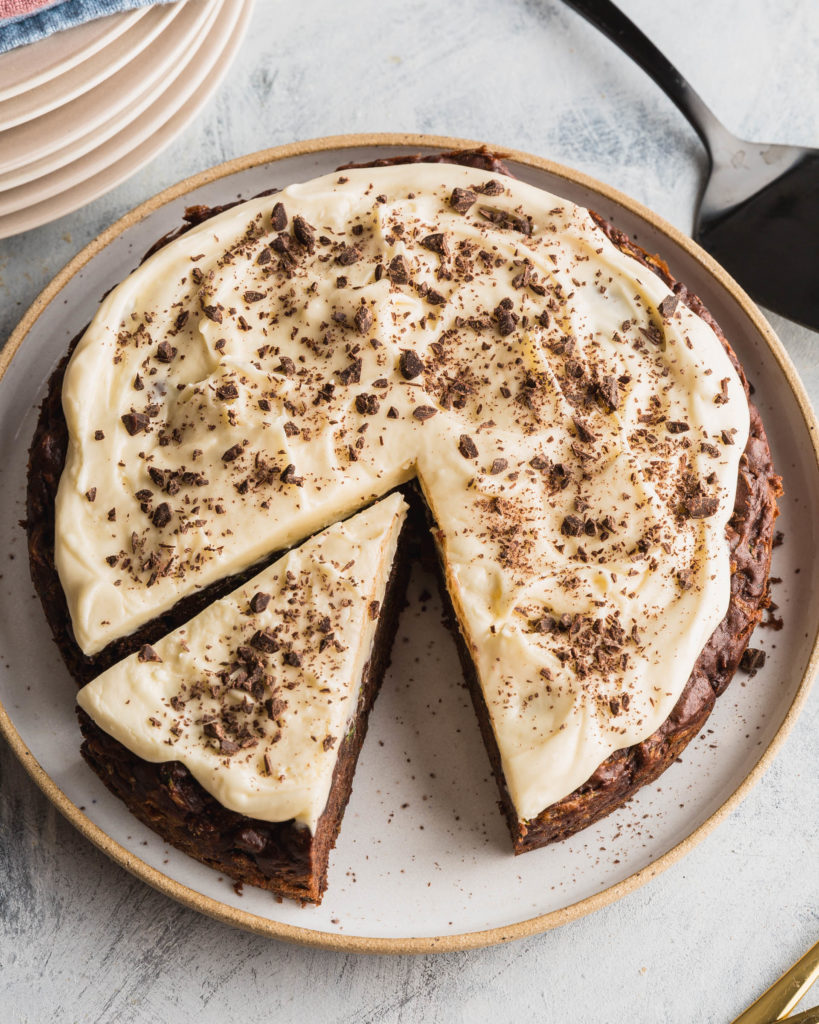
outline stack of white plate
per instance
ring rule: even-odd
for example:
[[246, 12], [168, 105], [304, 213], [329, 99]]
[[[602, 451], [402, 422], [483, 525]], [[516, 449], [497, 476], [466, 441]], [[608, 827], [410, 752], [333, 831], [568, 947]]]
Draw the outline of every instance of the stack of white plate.
[[0, 55], [0, 239], [30, 229], [76, 209], [110, 189], [148, 162], [186, 126], [221, 80], [244, 34], [254, 0], [182, 0], [100, 19]]

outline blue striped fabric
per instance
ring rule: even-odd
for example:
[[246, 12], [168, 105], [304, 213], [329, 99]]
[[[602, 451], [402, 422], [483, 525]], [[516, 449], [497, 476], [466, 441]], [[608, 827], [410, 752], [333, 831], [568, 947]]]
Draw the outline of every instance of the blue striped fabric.
[[172, 0], [63, 0], [47, 8], [25, 17], [7, 20], [0, 23], [0, 53], [35, 42], [63, 29], [71, 28], [97, 18], [159, 2], [167, 3]]

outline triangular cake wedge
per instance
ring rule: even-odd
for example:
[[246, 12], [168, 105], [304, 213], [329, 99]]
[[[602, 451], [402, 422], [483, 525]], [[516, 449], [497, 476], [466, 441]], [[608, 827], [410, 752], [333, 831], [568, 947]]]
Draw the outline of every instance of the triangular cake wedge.
[[101, 674], [79, 692], [85, 757], [103, 780], [139, 817], [172, 844], [238, 880], [252, 882], [285, 896], [318, 903], [326, 885], [327, 858], [337, 836], [372, 703], [387, 665], [402, 588], [396, 552], [408, 506], [396, 492], [344, 522], [337, 523], [286, 554], [242, 586], [154, 644], [146, 646]]

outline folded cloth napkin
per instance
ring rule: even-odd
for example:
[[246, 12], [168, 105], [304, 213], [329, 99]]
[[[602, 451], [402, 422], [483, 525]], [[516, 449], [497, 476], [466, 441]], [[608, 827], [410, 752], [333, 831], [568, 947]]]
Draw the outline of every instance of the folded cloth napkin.
[[71, 28], [97, 18], [159, 2], [167, 3], [172, 0], [0, 0], [0, 53], [37, 41], [64, 29]]

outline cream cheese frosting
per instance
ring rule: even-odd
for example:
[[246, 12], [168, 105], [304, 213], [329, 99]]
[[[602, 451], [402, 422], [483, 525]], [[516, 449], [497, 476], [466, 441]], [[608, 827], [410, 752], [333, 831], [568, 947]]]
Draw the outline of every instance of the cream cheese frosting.
[[184, 596], [310, 535], [415, 476], [436, 522], [435, 533], [458, 622], [472, 655], [499, 748], [507, 787], [520, 817], [527, 820], [583, 783], [612, 751], [645, 739], [668, 717], [704, 644], [728, 609], [731, 565], [724, 528], [732, 512], [739, 460], [747, 440], [750, 414], [742, 385], [715, 332], [674, 296], [660, 279], [611, 243], [585, 210], [528, 184], [449, 164], [417, 164], [335, 173], [229, 209], [167, 244], [108, 295], [70, 360], [62, 395], [71, 440], [57, 499], [56, 560], [78, 643], [88, 655], [143, 624]]
[[147, 762], [180, 761], [225, 808], [265, 821], [293, 821], [314, 831], [327, 802], [340, 745], [354, 716], [363, 673], [368, 663], [407, 505], [397, 493], [308, 540], [151, 647], [146, 646], [101, 674], [79, 692], [78, 703], [100, 727]]

